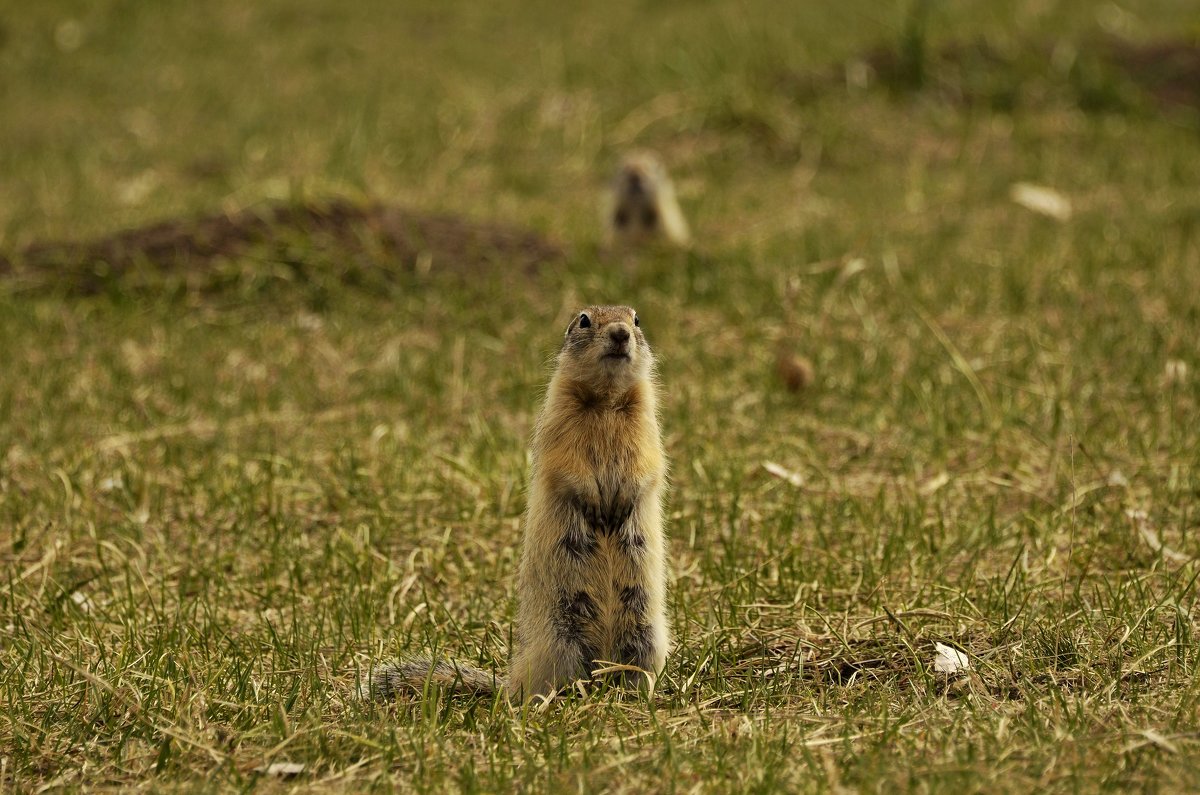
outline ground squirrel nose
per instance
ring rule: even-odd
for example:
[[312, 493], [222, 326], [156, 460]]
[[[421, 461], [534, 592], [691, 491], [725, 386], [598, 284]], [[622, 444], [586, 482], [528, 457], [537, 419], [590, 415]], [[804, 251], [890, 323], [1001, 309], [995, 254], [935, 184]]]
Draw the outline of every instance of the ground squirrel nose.
[[609, 330], [609, 336], [613, 342], [619, 344], [627, 342], [630, 337], [630, 332], [623, 326], [619, 326]]

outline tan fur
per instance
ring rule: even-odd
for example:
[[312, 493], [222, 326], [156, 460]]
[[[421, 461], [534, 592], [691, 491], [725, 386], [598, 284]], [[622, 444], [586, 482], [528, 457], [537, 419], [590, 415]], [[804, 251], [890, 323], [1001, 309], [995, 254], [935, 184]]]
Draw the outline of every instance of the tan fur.
[[656, 242], [663, 242], [682, 249], [690, 245], [690, 230], [677, 200], [673, 184], [662, 161], [652, 153], [643, 151], [630, 154], [623, 161], [613, 183], [605, 209], [605, 219], [609, 243], [627, 246], [639, 246]]
[[[665, 540], [662, 527], [662, 496], [665, 483], [665, 459], [658, 425], [652, 356], [630, 309], [623, 307], [593, 307], [583, 311], [592, 321], [592, 329], [580, 329], [578, 315], [567, 334], [533, 440], [533, 464], [518, 589], [517, 645], [509, 681], [510, 692], [528, 695], [548, 692], [576, 678], [594, 660], [633, 664], [657, 673], [662, 667], [669, 643], [665, 615]], [[585, 513], [596, 509], [602, 524], [605, 513], [619, 515], [628, 510], [628, 520], [619, 528], [601, 532], [589, 527], [580, 544], [595, 540], [595, 551], [575, 556], [563, 549], [564, 530], [577, 521], [582, 506]], [[581, 592], [594, 602], [594, 620], [584, 621], [580, 633], [585, 649], [571, 648], [560, 628], [563, 599], [572, 600]], [[609, 330], [622, 327], [634, 335], [630, 362], [604, 360]], [[639, 623], [645, 626], [650, 653], [632, 656], [621, 648]], [[621, 598], [622, 590], [642, 588], [646, 603], [635, 617]], [[573, 339], [586, 334], [586, 344], [576, 348]]]
[[[486, 691], [494, 680], [515, 701], [553, 692], [609, 662], [630, 665], [653, 674], [662, 670], [670, 642], [665, 612], [666, 557], [661, 504], [666, 483], [666, 464], [657, 417], [657, 396], [651, 353], [629, 307], [590, 307], [576, 315], [566, 333], [533, 439], [531, 476], [517, 589], [518, 609], [514, 647], [508, 680], [496, 681], [490, 674], [460, 663], [446, 664], [420, 658], [375, 670], [369, 683], [372, 695], [390, 697], [400, 683], [420, 688], [429, 680]], [[626, 674], [626, 680], [643, 681], [641, 673]]]

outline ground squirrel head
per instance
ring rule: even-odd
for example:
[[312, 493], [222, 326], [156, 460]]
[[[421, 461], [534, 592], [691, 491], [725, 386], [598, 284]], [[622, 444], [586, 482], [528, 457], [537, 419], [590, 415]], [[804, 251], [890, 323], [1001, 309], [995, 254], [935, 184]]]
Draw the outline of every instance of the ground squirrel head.
[[625, 157], [613, 182], [608, 212], [609, 236], [616, 241], [634, 245], [659, 240], [681, 247], [689, 245], [690, 233], [676, 198], [673, 184], [662, 161], [652, 153], [643, 151], [632, 153]]
[[558, 374], [560, 379], [584, 387], [594, 394], [602, 395], [623, 392], [650, 377], [653, 361], [651, 352], [640, 326], [640, 319], [632, 308], [624, 306], [592, 306], [584, 309], [575, 315], [565, 332], [563, 344], [558, 357]]

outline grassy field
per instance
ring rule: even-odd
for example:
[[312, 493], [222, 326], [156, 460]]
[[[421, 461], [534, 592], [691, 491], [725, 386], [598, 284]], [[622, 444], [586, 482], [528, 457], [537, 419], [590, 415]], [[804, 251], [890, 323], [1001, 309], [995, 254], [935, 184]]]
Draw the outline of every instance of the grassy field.
[[[567, 251], [532, 273], [503, 251], [468, 266], [432, 249], [415, 260], [290, 229], [231, 254], [166, 263], [142, 257], [123, 275], [94, 262], [0, 268], [0, 787], [23, 792], [64, 789], [542, 792], [1179, 791], [1200, 789], [1200, 353], [1200, 110], [1184, 101], [1164, 105], [1158, 73], [1122, 68], [1104, 41], [1197, 43], [1200, 19], [1192, 2], [818, 3], [610, 2], [575, 11], [554, 2], [155, 2], [46, 2], [0, 7], [0, 252], [12, 255], [39, 241], [94, 238], [146, 223], [305, 201], [377, 202], [528, 228]], [[373, 661], [431, 649], [501, 672], [506, 664], [530, 430], [560, 331], [581, 304], [633, 304], [660, 362], [665, 437], [672, 464], [670, 613], [678, 645], [652, 698], [608, 690], [532, 708], [438, 692], [385, 705], [360, 702], [355, 687]], [[598, 195], [621, 152], [649, 146], [669, 163], [697, 238], [695, 251], [616, 258], [599, 246]], [[1070, 200], [1071, 216], [1052, 219], [1011, 200], [1019, 182], [1048, 186]], [[811, 359], [816, 382], [795, 395], [774, 372], [779, 348]], [[967, 652], [970, 673], [951, 677], [932, 669], [938, 641]]]

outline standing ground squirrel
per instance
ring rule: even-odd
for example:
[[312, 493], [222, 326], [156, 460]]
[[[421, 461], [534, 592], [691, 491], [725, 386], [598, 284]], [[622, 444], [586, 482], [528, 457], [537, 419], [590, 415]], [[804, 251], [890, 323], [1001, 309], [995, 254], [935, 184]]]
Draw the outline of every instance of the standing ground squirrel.
[[[428, 680], [485, 692], [502, 686], [513, 701], [545, 694], [590, 675], [592, 670], [608, 662], [656, 673], [662, 669], [670, 642], [665, 612], [666, 555], [661, 502], [666, 484], [666, 461], [658, 424], [653, 359], [634, 311], [626, 306], [590, 307], [576, 315], [568, 327], [533, 438], [531, 476], [517, 589], [518, 604], [515, 638], [508, 680], [496, 680], [491, 674], [465, 664], [419, 658], [381, 667], [370, 673], [370, 694], [389, 698], [402, 685], [419, 688]], [[626, 682], [644, 682], [643, 673], [625, 668], [621, 673]]]
[[625, 158], [613, 182], [609, 198], [605, 208], [606, 223], [610, 241], [626, 245], [639, 245], [662, 240], [674, 246], [685, 248], [690, 244], [690, 231], [676, 197], [673, 184], [661, 160], [651, 152], [635, 152]]

